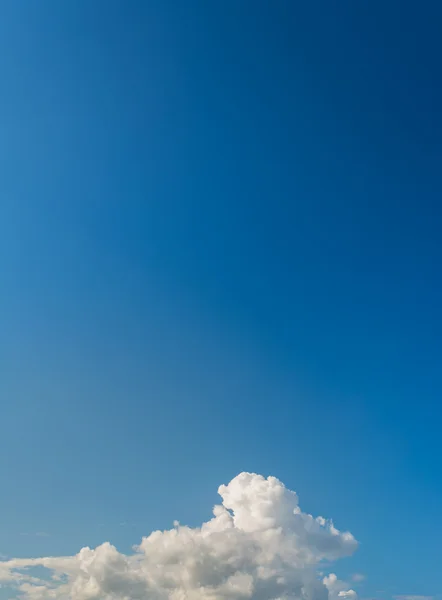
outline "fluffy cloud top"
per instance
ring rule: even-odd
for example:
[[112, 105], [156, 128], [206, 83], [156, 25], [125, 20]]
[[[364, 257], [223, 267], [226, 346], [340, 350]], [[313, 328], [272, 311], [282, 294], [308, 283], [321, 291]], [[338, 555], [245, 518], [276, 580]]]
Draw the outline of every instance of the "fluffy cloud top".
[[[157, 531], [144, 538], [131, 555], [121, 554], [108, 542], [94, 549], [84, 548], [75, 556], [32, 559], [16, 559], [0, 562], [0, 582], [14, 588], [19, 597], [29, 600], [271, 600], [283, 599], [322, 600], [354, 600], [356, 594], [332, 574], [322, 579], [317, 574], [318, 565], [352, 554], [358, 545], [352, 534], [337, 530], [332, 522], [320, 517], [315, 518], [301, 511], [296, 493], [289, 491], [277, 478], [243, 473], [218, 489], [223, 503], [214, 507], [212, 519], [196, 529], [178, 525], [168, 531]], [[34, 576], [32, 567], [42, 567], [47, 570], [47, 578]]]

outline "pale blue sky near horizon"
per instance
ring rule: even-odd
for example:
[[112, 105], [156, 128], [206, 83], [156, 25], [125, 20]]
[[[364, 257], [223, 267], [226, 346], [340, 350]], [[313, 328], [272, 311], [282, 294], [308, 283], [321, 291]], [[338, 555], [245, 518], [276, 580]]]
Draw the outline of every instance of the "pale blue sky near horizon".
[[441, 371], [442, 80], [442, 5], [436, 2], [308, 2], [110, 1], [15, 1], [0, 5], [0, 276], [0, 431], [0, 554], [10, 557], [70, 554], [108, 539], [124, 552], [151, 530], [170, 527], [174, 519], [194, 525], [209, 517], [218, 486], [245, 470], [276, 476], [298, 493], [303, 510], [333, 518], [338, 528], [349, 529], [362, 544], [355, 556], [336, 565], [338, 575], [366, 574], [358, 589], [362, 596], [386, 600], [396, 595], [441, 595], [438, 565], [442, 496]]

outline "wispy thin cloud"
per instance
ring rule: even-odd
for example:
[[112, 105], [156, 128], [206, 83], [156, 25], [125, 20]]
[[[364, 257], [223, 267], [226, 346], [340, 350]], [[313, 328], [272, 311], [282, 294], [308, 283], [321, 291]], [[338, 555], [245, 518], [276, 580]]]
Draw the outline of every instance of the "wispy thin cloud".
[[403, 595], [395, 595], [394, 598], [396, 600], [434, 600], [435, 596], [421, 595], [410, 595], [407, 594]]

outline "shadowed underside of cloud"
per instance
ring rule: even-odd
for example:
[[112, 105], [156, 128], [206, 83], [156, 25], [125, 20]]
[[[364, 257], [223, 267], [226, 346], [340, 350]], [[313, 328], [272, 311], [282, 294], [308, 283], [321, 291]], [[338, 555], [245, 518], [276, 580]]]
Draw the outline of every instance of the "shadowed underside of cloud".
[[[178, 525], [168, 531], [157, 531], [144, 538], [131, 555], [121, 554], [108, 542], [94, 549], [84, 548], [75, 556], [32, 559], [16, 559], [0, 562], [0, 582], [13, 588], [17, 596], [29, 600], [236, 600], [245, 599], [262, 600], [291, 599], [316, 600], [354, 600], [356, 594], [332, 574], [320, 579], [317, 569], [324, 560], [328, 562], [353, 553], [358, 545], [351, 533], [338, 531], [330, 521], [304, 513], [300, 510], [296, 493], [289, 491], [277, 478], [243, 473], [218, 489], [223, 503], [214, 507], [212, 519], [196, 529]], [[47, 571], [47, 577], [40, 575], [40, 571]]]

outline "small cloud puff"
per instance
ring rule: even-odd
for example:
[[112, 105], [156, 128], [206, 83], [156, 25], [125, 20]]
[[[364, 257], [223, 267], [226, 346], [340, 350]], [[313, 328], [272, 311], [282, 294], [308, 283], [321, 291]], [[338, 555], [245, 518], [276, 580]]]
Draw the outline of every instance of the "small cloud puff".
[[[328, 562], [353, 554], [358, 544], [350, 533], [339, 531], [331, 521], [301, 512], [296, 493], [289, 490], [276, 478], [242, 472], [228, 484], [218, 488], [223, 503], [214, 507], [212, 519], [197, 528], [182, 526], [176, 521], [172, 530], [156, 531], [144, 538], [131, 555], [121, 554], [108, 542], [93, 549], [84, 547], [76, 556], [33, 559], [11, 559], [0, 563], [0, 581], [10, 586], [25, 600], [209, 600], [274, 600], [278, 599], [323, 600], [355, 600], [357, 595], [333, 574], [320, 579], [316, 570], [324, 560]], [[49, 575], [45, 578], [32, 576], [32, 566], [45, 568]]]
[[334, 572], [329, 575], [323, 578], [323, 582], [329, 592], [329, 597], [333, 600], [357, 600], [357, 595], [355, 591], [351, 589], [348, 589], [348, 584], [343, 581], [338, 579]]

